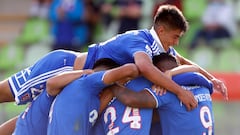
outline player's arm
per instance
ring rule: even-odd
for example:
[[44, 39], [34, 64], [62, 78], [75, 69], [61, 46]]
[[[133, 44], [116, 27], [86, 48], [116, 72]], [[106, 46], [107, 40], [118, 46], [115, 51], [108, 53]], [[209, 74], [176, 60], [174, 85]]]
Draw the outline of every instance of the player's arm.
[[11, 94], [11, 90], [9, 84], [8, 79], [6, 79], [0, 82], [0, 103], [7, 102], [11, 102], [15, 101], [15, 100], [12, 93]]
[[66, 85], [75, 80], [84, 74], [88, 74], [93, 72], [93, 70], [88, 69], [86, 70], [77, 70], [65, 72], [58, 75], [47, 80], [46, 89], [49, 95], [54, 96], [55, 96], [61, 92], [61, 91]]
[[113, 95], [121, 102], [127, 106], [137, 108], [156, 108], [156, 101], [153, 96], [148, 90], [142, 90], [138, 92], [136, 92], [125, 87], [121, 85], [115, 84], [117, 85], [112, 86]]
[[[198, 66], [192, 65], [181, 65], [179, 66], [174, 68], [166, 71], [163, 73], [165, 74], [170, 78], [171, 78], [176, 75], [183, 73], [190, 72], [199, 72], [200, 68], [199, 70]], [[160, 87], [156, 85], [153, 85], [152, 87], [157, 95], [161, 95], [165, 94], [167, 90]]]
[[124, 79], [129, 79], [127, 78], [131, 79], [136, 77], [140, 74], [139, 73], [137, 66], [135, 64], [129, 63], [130, 64], [126, 64], [122, 66], [105, 71], [107, 72], [104, 74], [103, 81], [104, 83], [110, 85], [108, 84], [112, 84], [116, 82]]
[[126, 81], [133, 78], [137, 77], [139, 74], [139, 72], [136, 65], [131, 63], [132, 64], [126, 64], [122, 66], [105, 71], [107, 72], [104, 74], [103, 81], [104, 83], [111, 86], [105, 88], [100, 94], [100, 107], [99, 112], [101, 113], [107, 106], [111, 99], [112, 99], [113, 95], [112, 91], [114, 88], [112, 84], [113, 84], [118, 81], [122, 81], [124, 80]]
[[176, 52], [176, 57], [179, 61], [181, 65], [182, 64], [194, 65], [198, 67], [200, 71], [199, 72], [209, 79], [213, 84], [215, 90], [221, 92], [225, 99], [226, 99], [227, 101], [228, 97], [227, 89], [224, 83], [220, 80], [216, 78], [208, 72], [195, 63], [185, 58]]
[[155, 84], [161, 86], [166, 89], [176, 94], [178, 97], [184, 104], [187, 108], [189, 110], [193, 109], [193, 108], [197, 107], [197, 102], [194, 98], [193, 94], [190, 92], [185, 90], [170, 79], [154, 66], [151, 59], [146, 53], [142, 52], [136, 52], [134, 56], [135, 63], [137, 66], [141, 74], [149, 80]]
[[175, 75], [188, 72], [199, 72], [200, 70], [198, 66], [194, 65], [181, 65], [179, 66], [174, 68], [170, 70], [168, 70], [165, 72], [170, 78]]
[[12, 135], [13, 131], [14, 132], [16, 124], [16, 122], [18, 118], [18, 116], [15, 117], [0, 125], [0, 135]]
[[[166, 75], [170, 78], [171, 78], [176, 75], [179, 74], [189, 72], [199, 72], [199, 68], [197, 66], [193, 65], [181, 65], [179, 66], [174, 68], [166, 71], [163, 73]], [[162, 87], [155, 85], [153, 85], [152, 88], [155, 92], [157, 95], [161, 95], [165, 94], [167, 90], [162, 88]]]

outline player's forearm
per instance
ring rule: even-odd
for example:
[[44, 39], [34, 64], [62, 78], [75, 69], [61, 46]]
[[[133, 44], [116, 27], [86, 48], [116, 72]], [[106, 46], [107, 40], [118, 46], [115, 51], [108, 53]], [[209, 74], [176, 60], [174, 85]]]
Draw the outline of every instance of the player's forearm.
[[197, 67], [199, 70], [198, 72], [202, 74], [207, 78], [210, 80], [214, 79], [215, 77], [208, 72], [197, 64], [183, 57], [178, 54], [178, 56], [177, 57], [181, 64], [193, 65]]
[[113, 89], [112, 88], [113, 94], [120, 102], [121, 102], [125, 105], [130, 107], [139, 108], [155, 108], [156, 106], [156, 102], [153, 97], [147, 90], [143, 90], [139, 92], [136, 92], [132, 90], [126, 88], [126, 87], [119, 85], [115, 85]]
[[122, 66], [117, 68], [112, 69], [107, 71], [104, 76], [104, 80], [103, 80], [105, 84], [111, 84], [124, 79], [127, 80], [127, 78], [131, 78], [131, 79], [136, 77], [140, 74], [139, 73], [137, 66], [134, 64], [126, 64]]
[[214, 79], [215, 77], [212, 75], [207, 71], [198, 65], [192, 62], [191, 63], [191, 64], [198, 68], [199, 71], [198, 72], [200, 73], [210, 80]]
[[87, 73], [87, 69], [86, 71], [84, 70], [75, 70], [77, 71], [73, 71], [65, 72], [49, 79], [48, 78], [47, 85], [47, 91], [49, 95], [54, 96], [55, 96], [60, 93], [63, 88], [67, 85], [81, 76], [85, 73]]
[[170, 72], [171, 76], [172, 76], [183, 73], [190, 72], [199, 72], [200, 70], [197, 66], [193, 65], [181, 65], [175, 68], [170, 70]]
[[137, 77], [139, 75], [139, 71], [136, 65], [134, 64], [125, 64], [123, 69], [122, 70], [122, 74], [125, 74], [121, 76], [124, 78], [128, 77], [133, 78]]
[[8, 80], [7, 79], [0, 82], [0, 103], [7, 102], [13, 102], [14, 100], [13, 94], [12, 94]]
[[15, 117], [9, 120], [1, 125], [0, 126], [0, 135], [12, 135], [13, 131], [14, 132], [17, 119], [18, 119], [18, 116]]

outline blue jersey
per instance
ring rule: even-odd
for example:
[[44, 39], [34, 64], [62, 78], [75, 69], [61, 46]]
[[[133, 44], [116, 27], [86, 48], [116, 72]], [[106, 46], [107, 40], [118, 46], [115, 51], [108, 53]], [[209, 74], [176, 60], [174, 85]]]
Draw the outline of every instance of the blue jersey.
[[92, 128], [90, 132], [91, 132], [90, 135], [106, 135], [105, 132], [102, 121], [101, 120], [102, 116], [103, 118], [102, 113], [98, 118], [96, 122]]
[[213, 85], [206, 77], [201, 74], [197, 72], [186, 72], [188, 73], [184, 73], [173, 76], [173, 78], [172, 79], [178, 84], [182, 86], [199, 86], [206, 87], [209, 91], [211, 95], [213, 92]]
[[20, 114], [17, 121], [15, 130], [13, 134], [16, 135], [45, 135], [47, 134], [48, 116], [51, 105], [54, 99], [54, 97], [48, 95], [45, 89], [39, 96], [31, 102], [24, 112]]
[[[88, 68], [92, 68], [93, 65], [95, 61], [101, 58], [109, 58], [121, 65], [128, 63], [134, 63], [134, 54], [137, 52], [144, 52], [150, 57], [154, 57], [152, 56], [158, 55], [163, 52], [165, 52], [161, 45], [158, 44], [154, 39], [152, 35], [149, 30], [145, 29], [143, 30], [139, 30], [129, 31], [123, 34], [120, 34], [106, 41], [99, 44], [96, 44], [89, 46], [87, 60], [84, 69]], [[171, 48], [166, 52], [170, 53], [175, 54], [175, 49]]]
[[34, 98], [46, 88], [46, 83], [47, 79], [58, 74], [62, 72], [73, 70], [74, 60], [75, 62], [76, 57], [76, 53], [75, 53], [71, 51], [70, 51], [59, 50], [49, 53], [45, 56], [39, 60], [33, 65], [13, 75], [8, 79], [9, 83], [12, 93], [15, 98], [16, 104], [25, 104], [32, 101]]
[[[185, 106], [182, 103], [176, 96], [176, 95], [170, 92], [168, 92], [164, 95], [160, 96], [155, 95], [155, 96], [157, 103], [162, 128], [162, 134], [165, 135], [177, 135], [175, 134], [182, 135], [204, 135], [213, 134], [214, 122], [213, 114], [212, 109], [212, 101], [210, 93], [209, 88], [211, 88], [211, 84], [209, 84], [210, 87], [203, 86], [199, 85], [195, 85], [195, 86], [190, 83], [190, 86], [187, 85], [186, 82], [190, 82], [194, 80], [192, 80], [187, 77], [192, 75], [190, 74], [186, 75], [186, 74], [182, 76], [177, 74], [177, 78], [172, 77], [174, 81], [180, 85], [182, 85], [181, 83], [184, 77], [185, 85], [184, 83], [184, 88], [189, 90], [194, 94], [195, 98], [198, 102], [198, 107], [191, 111], [187, 111]], [[205, 83], [207, 84], [207, 80]]]
[[101, 71], [88, 75], [84, 75], [80, 78], [74, 81], [65, 87], [62, 91], [56, 98], [53, 104], [50, 112], [49, 117], [48, 135], [86, 135], [90, 134], [90, 130], [95, 123], [98, 116], [98, 112], [100, 104], [99, 97], [99, 93], [106, 85], [104, 84], [102, 79], [105, 71]]
[[[148, 135], [150, 132], [150, 128], [152, 117], [152, 109], [144, 109], [134, 108], [126, 106], [119, 101], [115, 99], [114, 99], [104, 111], [101, 118], [105, 132], [105, 134], [112, 135], [116, 134], [121, 135]], [[152, 86], [152, 83], [142, 77], [133, 80], [126, 85], [126, 87], [135, 91], [139, 91], [145, 89], [143, 88], [148, 88]]]

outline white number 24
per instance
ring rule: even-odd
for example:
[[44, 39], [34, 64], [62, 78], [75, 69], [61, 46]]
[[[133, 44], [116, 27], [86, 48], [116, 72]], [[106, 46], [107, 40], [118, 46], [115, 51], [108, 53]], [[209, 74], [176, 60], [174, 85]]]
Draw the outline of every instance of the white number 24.
[[[130, 123], [130, 128], [136, 129], [140, 129], [141, 127], [141, 117], [139, 111], [139, 109], [137, 108], [126, 107], [126, 108], [123, 115], [122, 120], [123, 123]], [[105, 113], [104, 114], [104, 122], [107, 123], [108, 121], [108, 115], [110, 115], [110, 122], [111, 122], [108, 127], [109, 129], [109, 133], [108, 131], [107, 135], [113, 135], [119, 132], [119, 127], [117, 127], [113, 128], [115, 120], [116, 120], [116, 111], [114, 107], [108, 107]]]

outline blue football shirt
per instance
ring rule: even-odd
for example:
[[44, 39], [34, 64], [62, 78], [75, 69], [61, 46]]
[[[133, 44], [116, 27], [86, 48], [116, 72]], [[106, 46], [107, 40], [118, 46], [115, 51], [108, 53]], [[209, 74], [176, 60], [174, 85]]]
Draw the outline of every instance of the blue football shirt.
[[[185, 74], [181, 74], [176, 77], [172, 77], [174, 81], [186, 89], [191, 91], [194, 95], [195, 98], [198, 102], [198, 107], [191, 111], [187, 111], [185, 106], [182, 103], [176, 96], [174, 93], [168, 92], [162, 96], [156, 95], [155, 96], [157, 103], [162, 129], [162, 134], [167, 135], [195, 135], [213, 134], [214, 130], [214, 119], [212, 109], [212, 101], [210, 93], [212, 86], [210, 83], [208, 85], [208, 80], [203, 80], [206, 79], [201, 76], [196, 76], [196, 74], [189, 73]], [[183, 84], [180, 83], [185, 83]]]
[[[152, 109], [146, 109], [134, 108], [126, 106], [119, 101], [115, 99], [109, 104], [109, 105], [103, 112], [101, 119], [105, 132], [105, 134], [110, 134], [127, 135], [131, 135], [135, 134], [140, 135], [146, 135], [150, 133], [150, 128], [152, 117]], [[139, 91], [145, 89], [143, 88], [147, 88], [151, 87], [152, 83], [144, 78], [143, 77], [139, 77], [139, 78], [133, 80], [129, 82], [126, 86], [126, 87], [135, 91]]]
[[14, 133], [14, 135], [42, 135], [47, 134], [48, 117], [50, 108], [53, 101], [55, 97], [51, 96], [48, 95], [45, 89], [43, 92], [38, 95], [36, 99], [33, 100], [25, 110], [24, 112], [20, 114], [17, 121], [16, 126]]
[[48, 135], [67, 135], [65, 134], [74, 135], [86, 135], [90, 134], [91, 129], [95, 123], [98, 117], [98, 112], [100, 104], [99, 97], [99, 93], [106, 85], [104, 84], [102, 79], [104, 75], [105, 71], [101, 71], [88, 75], [84, 75], [80, 78], [74, 81], [65, 87], [61, 93], [57, 96], [52, 106], [49, 117]]
[[[87, 60], [84, 69], [88, 68], [92, 68], [93, 65], [95, 61], [101, 58], [109, 58], [121, 65], [128, 63], [134, 63], [134, 54], [137, 52], [143, 52], [145, 53], [151, 58], [156, 55], [158, 55], [163, 52], [165, 52], [163, 48], [155, 41], [152, 35], [149, 30], [145, 29], [141, 29], [143, 30], [136, 30], [125, 32], [127, 33], [120, 34], [104, 42], [98, 44], [94, 44], [90, 46], [89, 45]], [[175, 54], [175, 50], [172, 48], [167, 51], [167, 53]]]

